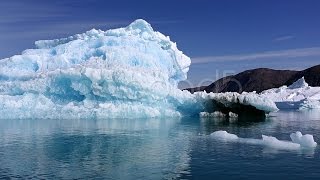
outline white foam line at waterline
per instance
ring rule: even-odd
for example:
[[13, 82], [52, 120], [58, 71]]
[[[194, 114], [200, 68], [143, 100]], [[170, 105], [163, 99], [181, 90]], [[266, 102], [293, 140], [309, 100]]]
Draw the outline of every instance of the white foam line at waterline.
[[210, 136], [216, 139], [223, 141], [236, 142], [250, 144], [257, 145], [261, 145], [277, 149], [288, 150], [297, 150], [303, 148], [314, 148], [318, 145], [317, 144], [314, 140], [313, 136], [309, 134], [303, 135], [302, 134], [302, 133], [298, 131], [295, 133], [291, 133], [290, 137], [292, 141], [287, 141], [279, 140], [275, 137], [271, 136], [262, 135], [262, 139], [246, 138], [241, 138], [234, 134], [229, 133], [225, 131], [216, 131], [210, 134]]

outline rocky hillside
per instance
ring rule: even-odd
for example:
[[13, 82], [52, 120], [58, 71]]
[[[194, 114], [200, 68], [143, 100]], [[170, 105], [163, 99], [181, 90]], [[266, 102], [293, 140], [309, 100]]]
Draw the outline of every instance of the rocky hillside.
[[192, 92], [201, 91], [205, 90], [207, 92], [238, 92], [240, 93], [244, 91], [249, 92], [255, 91], [259, 93], [264, 90], [273, 88], [277, 88], [284, 85], [289, 85], [296, 81], [302, 77], [305, 77], [306, 82], [311, 86], [320, 86], [320, 65], [317, 65], [302, 71], [282, 70], [275, 70], [266, 68], [262, 68], [250, 70], [245, 71], [235, 75], [225, 77], [220, 79], [213, 83], [208, 86], [205, 86], [193, 88], [186, 89]]

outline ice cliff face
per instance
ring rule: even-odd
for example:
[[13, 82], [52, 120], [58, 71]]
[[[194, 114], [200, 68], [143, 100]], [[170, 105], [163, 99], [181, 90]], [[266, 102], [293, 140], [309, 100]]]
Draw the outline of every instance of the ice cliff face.
[[22, 54], [0, 60], [0, 118], [125, 118], [172, 116], [179, 116], [184, 113], [198, 113], [204, 108], [203, 101], [186, 91], [182, 91], [177, 88], [179, 81], [186, 79], [190, 64], [190, 58], [177, 49], [176, 44], [170, 41], [169, 37], [153, 30], [149, 23], [143, 20], [136, 20], [127, 27], [105, 31], [93, 29], [85, 33], [76, 35], [61, 39], [39, 41], [35, 43], [37, 48], [25, 50]]
[[25, 50], [21, 55], [17, 55], [0, 61], [0, 99], [1, 115], [10, 116], [29, 117], [33, 116], [40, 117], [50, 117], [54, 118], [58, 115], [69, 117], [77, 116], [84, 117], [92, 116], [113, 117], [130, 117], [170, 115], [177, 114], [174, 94], [178, 82], [186, 79], [190, 63], [190, 58], [183, 54], [169, 38], [158, 32], [153, 31], [152, 27], [145, 20], [136, 20], [127, 27], [105, 31], [93, 29], [85, 33], [72, 36], [63, 39], [36, 41], [36, 49]]

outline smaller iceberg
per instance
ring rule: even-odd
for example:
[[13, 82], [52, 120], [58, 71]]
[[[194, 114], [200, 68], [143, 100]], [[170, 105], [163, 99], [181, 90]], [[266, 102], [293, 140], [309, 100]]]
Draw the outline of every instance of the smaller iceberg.
[[289, 86], [288, 85], [288, 89], [294, 89], [305, 88], [309, 87], [308, 83], [306, 82], [304, 77], [303, 77], [299, 79], [295, 82]]
[[320, 109], [320, 87], [313, 87], [309, 86], [307, 82], [305, 81], [304, 77], [302, 77], [291, 85], [289, 86], [283, 86], [279, 88], [275, 88], [267, 90], [264, 91], [260, 93], [261, 96], [266, 98], [272, 101], [276, 104], [279, 109], [297, 109], [301, 110], [308, 109]]
[[244, 92], [240, 94], [235, 92], [216, 93], [197, 92], [193, 94], [197, 100], [198, 104], [202, 104], [203, 106], [202, 112], [199, 113], [200, 117], [205, 118], [220, 118], [235, 119], [249, 121], [255, 121], [264, 120], [264, 119], [268, 113], [273, 112], [278, 110], [274, 102], [257, 94], [253, 92], [248, 93]]
[[229, 133], [225, 131], [218, 131], [212, 132], [210, 136], [218, 140], [230, 142], [237, 142], [241, 143], [257, 145], [261, 145], [272, 148], [284, 150], [295, 150], [309, 148], [314, 148], [318, 145], [317, 144], [314, 140], [313, 136], [309, 134], [302, 135], [302, 133], [298, 131], [295, 133], [291, 133], [290, 137], [291, 141], [278, 140], [276, 137], [270, 136], [262, 135], [262, 139], [244, 138], [238, 137], [237, 135]]
[[293, 143], [295, 143], [299, 144], [303, 147], [316, 147], [317, 145], [317, 144], [314, 140], [313, 136], [309, 134], [303, 135], [302, 134], [300, 131], [295, 132], [297, 133], [291, 133], [290, 137]]

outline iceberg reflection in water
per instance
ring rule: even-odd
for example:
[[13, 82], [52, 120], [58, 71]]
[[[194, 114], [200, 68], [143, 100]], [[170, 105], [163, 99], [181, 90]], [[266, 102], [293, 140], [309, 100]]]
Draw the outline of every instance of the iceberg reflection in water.
[[177, 125], [181, 119], [115, 119], [113, 120], [66, 120], [62, 121], [58, 120], [1, 120], [0, 133], [0, 178], [8, 177], [39, 178], [85, 178], [100, 177], [122, 179], [137, 179], [145, 177], [156, 178], [162, 177], [169, 178], [174, 178], [188, 168], [190, 145], [190, 131], [178, 130], [182, 127]]
[[232, 177], [247, 179], [255, 179], [286, 178], [288, 174], [298, 179], [320, 177], [320, 173], [317, 168], [320, 164], [320, 155], [319, 148], [290, 150], [247, 143], [226, 142], [212, 138], [210, 134], [215, 131], [222, 130], [244, 138], [261, 139], [262, 134], [275, 137], [281, 140], [290, 141], [290, 133], [300, 131], [304, 134], [313, 134], [315, 142], [320, 142], [320, 115], [318, 111], [280, 111], [269, 115], [265, 121], [256, 122], [234, 121], [227, 121], [216, 118], [196, 118], [137, 119], [65, 120], [30, 120], [26, 119], [20, 120], [0, 120], [0, 178], [71, 179], [83, 178], [88, 179], [94, 178], [115, 179], [187, 179], [192, 178], [205, 179], [214, 177], [218, 179], [228, 179]]

